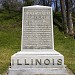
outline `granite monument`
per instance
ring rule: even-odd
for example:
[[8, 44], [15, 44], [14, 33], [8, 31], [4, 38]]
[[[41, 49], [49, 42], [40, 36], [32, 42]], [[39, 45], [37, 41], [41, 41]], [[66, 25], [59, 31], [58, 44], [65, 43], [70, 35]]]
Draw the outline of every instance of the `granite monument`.
[[38, 75], [36, 74], [41, 75], [66, 75], [66, 69], [64, 63], [64, 56], [55, 50], [54, 49], [54, 43], [53, 28], [53, 18], [52, 7], [44, 6], [34, 5], [36, 6], [31, 6], [23, 7], [22, 22], [22, 36], [21, 47], [21, 51], [16, 53], [15, 54], [11, 56], [11, 68], [9, 68], [9, 72], [8, 75]]

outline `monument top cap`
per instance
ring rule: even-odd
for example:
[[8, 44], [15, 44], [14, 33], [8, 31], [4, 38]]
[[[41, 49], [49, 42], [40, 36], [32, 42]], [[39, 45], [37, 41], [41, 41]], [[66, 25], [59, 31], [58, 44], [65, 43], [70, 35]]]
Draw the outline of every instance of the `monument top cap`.
[[43, 9], [47, 8], [45, 9], [49, 8], [53, 8], [51, 7], [39, 5], [34, 5], [32, 6], [27, 6], [22, 8], [45, 8]]

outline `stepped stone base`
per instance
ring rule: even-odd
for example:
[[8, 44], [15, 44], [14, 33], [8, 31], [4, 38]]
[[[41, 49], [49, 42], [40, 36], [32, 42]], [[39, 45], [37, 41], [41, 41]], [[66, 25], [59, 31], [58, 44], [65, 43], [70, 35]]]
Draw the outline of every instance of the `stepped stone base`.
[[64, 56], [57, 52], [58, 51], [52, 50], [51, 52], [51, 50], [48, 52], [41, 52], [43, 51], [39, 52], [38, 51], [36, 52], [27, 52], [21, 51], [15, 54], [11, 57], [11, 68], [9, 68], [8, 75], [66, 75], [67, 72], [66, 71], [64, 64]]
[[64, 68], [15, 68], [11, 69], [10, 67], [9, 71], [10, 70], [8, 74], [9, 75], [68, 75], [66, 73], [66, 69]]

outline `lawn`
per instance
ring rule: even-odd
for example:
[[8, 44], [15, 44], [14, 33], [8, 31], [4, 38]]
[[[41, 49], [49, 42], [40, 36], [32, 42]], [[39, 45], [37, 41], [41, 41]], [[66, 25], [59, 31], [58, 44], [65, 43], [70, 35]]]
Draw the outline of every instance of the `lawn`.
[[64, 55], [65, 61], [65, 66], [66, 64], [68, 68], [70, 68], [75, 74], [75, 39], [71, 36], [65, 37], [64, 33], [59, 31], [57, 27], [54, 27], [54, 31], [55, 43], [55, 50], [56, 50], [62, 54]]
[[21, 15], [22, 14], [18, 13], [17, 14], [13, 12], [9, 13], [6, 11], [7, 12], [4, 11], [0, 13], [0, 73], [2, 73], [7, 70], [8, 66], [10, 65], [10, 61], [11, 55], [15, 53], [20, 50], [21, 44], [21, 17], [20, 19]]
[[[21, 13], [19, 12], [15, 12], [17, 13], [13, 12], [9, 13], [6, 11], [6, 12], [4, 11], [2, 12], [0, 12], [0, 74], [6, 71], [8, 68], [10, 64], [10, 60], [11, 56], [12, 55], [18, 51], [20, 51], [21, 45]], [[57, 27], [58, 26], [54, 26], [54, 34], [55, 46], [55, 50], [56, 50], [62, 54], [64, 55], [65, 59], [65, 63], [67, 66], [68, 67], [75, 73], [75, 49], [74, 51], [75, 47], [75, 41], [72, 36], [65, 37], [64, 33], [59, 31]]]

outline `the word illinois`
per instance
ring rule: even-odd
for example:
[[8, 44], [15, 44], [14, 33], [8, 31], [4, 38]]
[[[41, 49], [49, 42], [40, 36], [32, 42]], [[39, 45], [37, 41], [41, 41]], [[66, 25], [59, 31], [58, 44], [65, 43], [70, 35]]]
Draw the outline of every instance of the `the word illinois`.
[[16, 60], [16, 64], [13, 58], [12, 60], [12, 65], [16, 65], [14, 64], [19, 65], [44, 65], [42, 64], [47, 65], [62, 65], [62, 59], [56, 59], [58, 60], [52, 59], [43, 59], [45, 60], [39, 59], [24, 59], [23, 61], [19, 59]]

